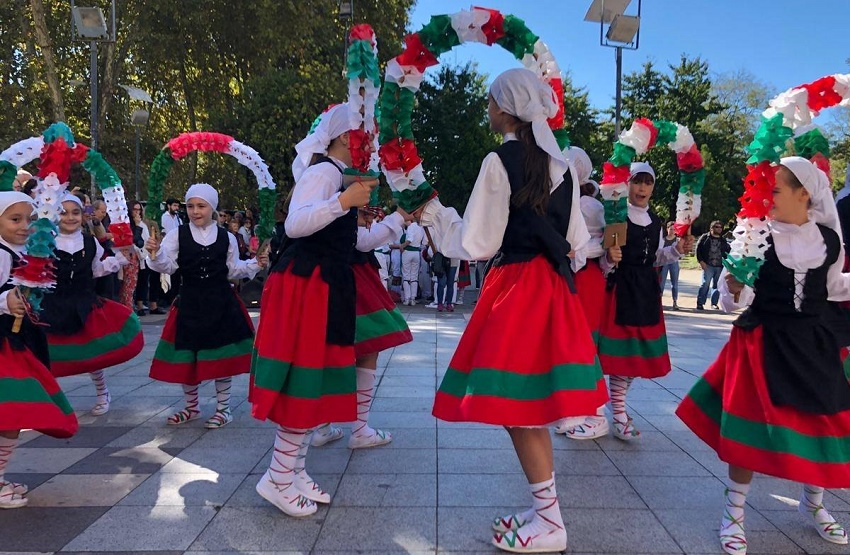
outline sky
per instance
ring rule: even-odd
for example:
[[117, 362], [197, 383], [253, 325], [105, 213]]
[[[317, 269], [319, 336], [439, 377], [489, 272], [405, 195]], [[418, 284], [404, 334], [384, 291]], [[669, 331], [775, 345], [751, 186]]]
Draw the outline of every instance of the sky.
[[[660, 70], [678, 62], [682, 54], [707, 60], [712, 74], [725, 74], [744, 69], [767, 85], [774, 94], [830, 74], [850, 72], [847, 60], [850, 56], [850, 0], [642, 0], [639, 50], [623, 52], [623, 75], [639, 70], [646, 61], [652, 61]], [[603, 110], [614, 105], [616, 76], [614, 49], [599, 44], [599, 24], [583, 21], [591, 0], [483, 0], [480, 6], [497, 9], [525, 20], [528, 27], [548, 45], [562, 70], [571, 74], [574, 85], [586, 88], [592, 105]], [[500, 72], [521, 65], [508, 52], [497, 45], [464, 44], [441, 56], [440, 63], [460, 64], [476, 60], [479, 70], [492, 78]], [[417, 31], [434, 15], [454, 13], [471, 6], [458, 0], [418, 0], [412, 14], [411, 30]], [[636, 14], [639, 0], [632, 0], [626, 14]]]

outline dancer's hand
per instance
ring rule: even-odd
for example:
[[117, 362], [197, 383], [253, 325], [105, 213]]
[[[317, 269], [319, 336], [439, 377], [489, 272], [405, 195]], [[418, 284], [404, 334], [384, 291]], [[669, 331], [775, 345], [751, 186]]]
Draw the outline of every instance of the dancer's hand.
[[687, 235], [680, 240], [676, 244], [676, 248], [680, 254], [684, 255], [689, 252], [693, 249], [694, 239], [693, 235]]
[[740, 294], [744, 289], [745, 285], [739, 281], [731, 274], [727, 274], [725, 277], [726, 284], [728, 289], [731, 294], [736, 295]]
[[160, 245], [159, 241], [155, 237], [150, 237], [145, 244], [145, 249], [153, 256], [155, 256], [159, 249]]
[[340, 204], [345, 211], [355, 207], [361, 207], [367, 205], [370, 199], [372, 190], [378, 186], [379, 182], [376, 178], [371, 180], [357, 181], [351, 184], [339, 197]]
[[608, 248], [607, 257], [608, 261], [612, 263], [617, 264], [622, 260], [622, 252], [620, 246], [613, 246]]
[[7, 296], [7, 303], [10, 314], [15, 317], [18, 318], [25, 316], [26, 312], [26, 304], [24, 301], [18, 288], [16, 287], [10, 291], [10, 292]]
[[269, 263], [269, 256], [268, 249], [264, 249], [262, 253], [258, 254], [256, 258], [257, 264], [262, 268], [266, 268]]

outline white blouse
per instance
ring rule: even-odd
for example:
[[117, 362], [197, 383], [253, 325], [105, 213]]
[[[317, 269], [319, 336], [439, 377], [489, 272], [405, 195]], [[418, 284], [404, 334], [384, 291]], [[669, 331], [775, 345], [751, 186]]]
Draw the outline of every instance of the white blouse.
[[[12, 261], [12, 256], [4, 250], [0, 250], [0, 284], [5, 284], [11, 279]], [[11, 313], [8, 306], [8, 295], [11, 290], [0, 293], [0, 314], [7, 315]], [[0, 238], [0, 243], [19, 255], [22, 255], [26, 252], [25, 245], [13, 245]]]
[[[173, 274], [179, 267], [177, 261], [179, 250], [179, 233], [175, 232], [165, 236], [155, 257], [149, 260], [148, 265], [150, 269], [156, 272], [167, 274]], [[228, 243], [227, 259], [228, 279], [240, 279], [245, 278], [252, 279], [261, 269], [256, 259], [240, 260], [237, 240], [232, 233], [226, 232]], [[217, 239], [219, 227], [214, 221], [202, 228], [190, 222], [188, 224], [193, 240], [202, 246], [212, 245]]]
[[[98, 278], [110, 274], [118, 272], [122, 266], [126, 266], [129, 262], [121, 253], [116, 251], [114, 256], [103, 258], [104, 250], [99, 241], [95, 238], [95, 254], [92, 264], [93, 277]], [[82, 231], [78, 231], [70, 234], [59, 233], [56, 238], [56, 250], [60, 250], [73, 255], [84, 249], [84, 241]]]
[[[679, 260], [682, 256], [676, 248], [676, 242], [668, 246], [664, 247], [664, 240], [665, 230], [663, 224], [659, 233], [658, 247], [655, 257], [655, 266], [662, 266]], [[644, 227], [650, 225], [652, 221], [650, 216], [648, 207], [639, 207], [629, 203], [628, 206], [628, 220], [635, 224]], [[600, 262], [600, 265], [606, 275], [615, 268], [615, 264], [608, 261], [607, 257], [603, 257]]]
[[581, 212], [589, 233], [590, 239], [584, 249], [583, 255], [587, 259], [597, 258], [602, 256], [606, 253], [602, 246], [605, 226], [604, 207], [602, 203], [597, 198], [586, 195], [580, 197], [580, 206]]
[[[795, 271], [795, 306], [798, 311], [802, 303], [807, 270], [819, 268], [825, 261], [827, 252], [823, 238], [815, 222], [811, 220], [802, 225], [798, 225], [772, 221], [769, 225], [776, 255], [782, 265]], [[850, 274], [843, 274], [844, 250], [842, 245], [837, 261], [828, 269], [827, 280], [827, 289], [830, 301], [850, 301]], [[726, 280], [727, 271], [724, 267], [719, 279], [720, 305], [724, 311], [729, 312], [749, 306], [754, 301], [755, 291], [751, 287], [745, 286], [736, 303], [733, 293], [729, 292]]]
[[[315, 233], [346, 213], [339, 201], [341, 183], [340, 170], [326, 163], [321, 163], [309, 167], [296, 184], [293, 193], [288, 214], [285, 223], [285, 229], [288, 237], [293, 238], [305, 237]], [[340, 168], [345, 169], [346, 165], [337, 159], [331, 158]]]
[[[443, 206], [437, 197], [425, 206], [420, 218], [420, 225], [428, 227], [437, 250], [446, 256], [464, 260], [488, 260], [497, 253], [502, 244], [509, 217], [511, 190], [507, 172], [497, 153], [491, 152], [484, 159], [462, 219], [455, 209]], [[579, 210], [572, 210], [570, 217], [566, 238], [574, 251], [582, 249], [591, 238]], [[573, 186], [572, 206], [579, 206], [579, 186]], [[505, 134], [504, 142], [517, 139], [513, 133]], [[559, 185], [554, 185], [550, 192], [554, 191]]]
[[387, 216], [380, 222], [373, 223], [369, 228], [363, 227], [358, 228], [358, 235], [356, 249], [362, 252], [369, 252], [376, 249], [384, 248], [388, 251], [389, 250], [386, 246], [388, 242], [402, 233], [404, 218], [397, 212]]

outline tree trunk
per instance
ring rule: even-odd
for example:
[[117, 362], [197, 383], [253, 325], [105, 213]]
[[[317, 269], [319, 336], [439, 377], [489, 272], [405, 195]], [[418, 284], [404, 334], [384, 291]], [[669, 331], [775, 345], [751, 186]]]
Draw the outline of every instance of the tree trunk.
[[49, 34], [42, 0], [30, 0], [37, 43], [44, 58], [46, 76], [53, 113], [53, 120], [58, 121], [65, 121], [65, 109], [52, 45]]
[[[185, 49], [181, 49], [179, 53], [180, 71], [180, 78], [183, 90], [189, 118], [190, 122], [190, 128], [193, 132], [197, 130], [197, 122], [194, 105], [194, 100], [189, 86], [186, 66]], [[198, 166], [198, 160], [197, 153], [193, 153], [193, 161], [190, 179], [194, 181], [197, 174]]]

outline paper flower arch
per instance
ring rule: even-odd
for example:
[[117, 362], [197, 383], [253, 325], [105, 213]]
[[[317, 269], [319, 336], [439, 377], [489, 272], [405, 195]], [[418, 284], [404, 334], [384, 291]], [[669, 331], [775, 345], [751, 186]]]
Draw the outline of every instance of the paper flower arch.
[[274, 225], [274, 211], [276, 199], [276, 185], [268, 170], [268, 166], [254, 149], [227, 135], [211, 132], [186, 132], [172, 139], [166, 144], [153, 161], [150, 169], [146, 215], [151, 219], [158, 222], [162, 214], [161, 205], [163, 198], [163, 186], [174, 163], [195, 151], [216, 152], [233, 157], [242, 165], [251, 170], [258, 182], [259, 192], [260, 217], [257, 229], [257, 235], [261, 242], [271, 237]]
[[850, 107], [850, 74], [834, 74], [785, 91], [769, 102], [769, 107], [761, 114], [761, 124], [749, 146], [748, 173], [744, 180], [744, 191], [740, 199], [741, 204], [730, 252], [724, 262], [724, 266], [738, 281], [752, 286], [765, 259], [765, 254], [769, 247], [767, 240], [769, 234], [768, 221], [773, 202], [773, 191], [779, 160], [788, 151], [788, 140], [793, 139], [795, 153], [812, 161], [829, 176], [830, 172], [829, 160], [830, 152], [828, 142], [819, 128], [812, 121], [822, 109], [838, 105]]
[[27, 254], [23, 256], [25, 264], [13, 271], [12, 282], [29, 290], [28, 297], [33, 308], [37, 311], [42, 293], [56, 285], [53, 264], [58, 217], [61, 210], [61, 199], [67, 188], [72, 164], [79, 163], [94, 177], [103, 194], [111, 222], [109, 229], [116, 247], [132, 245], [132, 234], [123, 187], [117, 174], [98, 152], [76, 141], [70, 129], [64, 122], [53, 123], [41, 136], [22, 140], [0, 153], [0, 189], [9, 189], [17, 169], [39, 158], [35, 205], [36, 220], [31, 224], [32, 231], [27, 242]]
[[562, 150], [570, 144], [564, 126], [563, 85], [559, 67], [547, 45], [530, 31], [522, 19], [491, 9], [475, 7], [450, 15], [436, 15], [418, 32], [405, 37], [405, 47], [402, 53], [388, 62], [385, 72], [384, 86], [380, 98], [380, 161], [396, 201], [404, 210], [413, 211], [437, 194], [426, 180], [411, 128], [411, 117], [414, 104], [415, 93], [419, 90], [425, 69], [438, 64], [437, 57], [463, 43], [476, 42], [490, 45], [497, 44], [510, 52], [551, 87], [559, 106], [558, 113], [548, 121]]
[[702, 157], [688, 128], [680, 124], [663, 120], [652, 121], [645, 118], [637, 118], [628, 130], [623, 131], [614, 145], [614, 152], [603, 167], [603, 179], [600, 187], [605, 209], [606, 224], [627, 222], [628, 214], [628, 183], [630, 176], [630, 165], [636, 156], [641, 156], [657, 145], [666, 145], [677, 155], [677, 164], [680, 174], [680, 187], [677, 201], [675, 229], [677, 235], [681, 237], [688, 234], [692, 223], [700, 214], [701, 206], [701, 195], [705, 182], [705, 171]]

